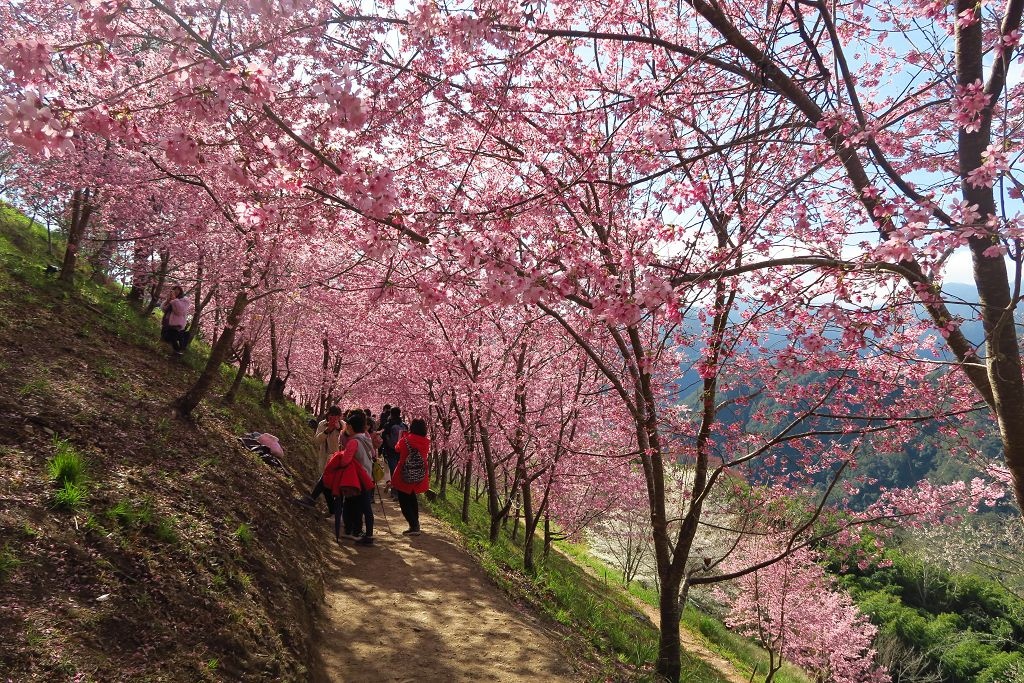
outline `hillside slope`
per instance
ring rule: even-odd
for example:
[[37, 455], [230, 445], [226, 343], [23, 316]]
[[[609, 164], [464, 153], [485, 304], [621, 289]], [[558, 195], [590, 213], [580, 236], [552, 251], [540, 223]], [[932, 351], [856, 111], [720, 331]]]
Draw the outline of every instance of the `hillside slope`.
[[[88, 282], [66, 291], [44, 272], [46, 244], [16, 214], [4, 208], [0, 218], [0, 597], [0, 680], [307, 680], [321, 677], [310, 668], [313, 611], [323, 596], [322, 555], [308, 518], [287, 501], [296, 491], [291, 480], [239, 446], [234, 436], [250, 430], [269, 431], [281, 437], [289, 464], [305, 485], [313, 460], [304, 416], [293, 406], [259, 407], [260, 385], [247, 381], [230, 411], [215, 399], [201, 407], [193, 421], [183, 420], [168, 407], [196, 375], [194, 351], [175, 362], [158, 339], [158, 325], [131, 312], [116, 293]], [[85, 460], [84, 483], [56, 502], [59, 489], [47, 466], [56, 454]]]

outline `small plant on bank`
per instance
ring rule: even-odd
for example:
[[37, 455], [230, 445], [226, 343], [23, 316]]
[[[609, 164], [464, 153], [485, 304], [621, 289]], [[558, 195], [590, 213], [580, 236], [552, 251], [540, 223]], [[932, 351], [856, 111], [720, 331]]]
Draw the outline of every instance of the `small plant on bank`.
[[155, 524], [153, 528], [153, 535], [159, 540], [168, 544], [175, 544], [180, 540], [176, 531], [172, 520], [162, 516]]
[[57, 490], [53, 495], [53, 504], [55, 508], [71, 511], [77, 510], [84, 506], [87, 495], [86, 478], [86, 465], [84, 457], [66, 440], [55, 439], [54, 444], [57, 452], [47, 463], [47, 467], [50, 478], [57, 486]]
[[238, 542], [243, 546], [248, 546], [254, 541], [254, 535], [250, 526], [245, 523], [240, 523], [233, 535]]
[[121, 500], [108, 511], [107, 516], [123, 528], [129, 528], [146, 526], [152, 522], [154, 515], [151, 501], [145, 500], [136, 503], [126, 500]]
[[51, 480], [58, 485], [62, 485], [68, 482], [78, 485], [83, 485], [85, 481], [86, 462], [83, 456], [66, 440], [55, 439], [54, 444], [57, 452], [47, 463], [48, 470]]
[[75, 511], [80, 509], [84, 506], [87, 496], [86, 486], [67, 481], [54, 493], [53, 500], [53, 504], [55, 508], [62, 509], [68, 511]]
[[0, 550], [0, 582], [6, 581], [9, 575], [21, 564], [21, 560], [17, 556], [8, 543]]
[[19, 388], [18, 393], [19, 397], [24, 398], [30, 395], [34, 395], [41, 396], [45, 394], [49, 391], [50, 385], [48, 381], [44, 378], [37, 378], [26, 383], [26, 384]]

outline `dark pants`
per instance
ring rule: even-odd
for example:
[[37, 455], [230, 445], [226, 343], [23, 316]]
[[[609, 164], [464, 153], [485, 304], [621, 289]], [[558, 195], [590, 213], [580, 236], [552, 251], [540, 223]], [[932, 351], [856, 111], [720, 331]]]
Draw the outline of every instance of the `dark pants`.
[[393, 476], [398, 463], [400, 459], [398, 452], [392, 449], [385, 447], [384, 450], [384, 457], [389, 467], [390, 472]]
[[417, 494], [411, 493], [407, 493], [396, 490], [398, 500], [402, 513], [409, 525], [411, 531], [420, 531]]
[[171, 343], [172, 349], [176, 352], [183, 352], [190, 340], [188, 332], [183, 329], [179, 330], [172, 327], [173, 338]]
[[[359, 535], [363, 527], [363, 497], [361, 494], [356, 496], [346, 496], [342, 505], [340, 499], [338, 502], [344, 524], [345, 532], [351, 535]], [[336, 529], [338, 521], [338, 509], [336, 509]], [[369, 526], [372, 532], [372, 517]]]
[[334, 497], [329, 490], [327, 490], [323, 483], [322, 476], [316, 483], [309, 496], [315, 503], [316, 498], [322, 494], [324, 497], [328, 507], [328, 511], [334, 511]]
[[374, 489], [363, 492], [358, 498], [361, 499], [361, 510], [363, 522], [365, 529], [365, 536], [373, 537], [374, 515], [372, 506], [374, 498]]

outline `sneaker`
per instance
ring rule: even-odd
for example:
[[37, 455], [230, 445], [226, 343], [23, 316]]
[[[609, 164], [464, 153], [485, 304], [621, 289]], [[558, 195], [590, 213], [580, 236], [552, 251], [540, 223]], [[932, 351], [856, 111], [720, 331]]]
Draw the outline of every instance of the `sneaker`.
[[409, 529], [402, 532], [402, 535], [407, 536], [417, 536], [421, 535], [421, 534], [420, 530]]
[[374, 545], [374, 541], [372, 536], [363, 536], [356, 541], [356, 545], [364, 545], [368, 546], [370, 545]]
[[305, 507], [312, 508], [315, 506], [315, 500], [309, 496], [305, 495], [292, 500], [297, 504]]
[[348, 533], [342, 533], [341, 537], [348, 540], [352, 540], [356, 541], [360, 539], [361, 537], [354, 534]]

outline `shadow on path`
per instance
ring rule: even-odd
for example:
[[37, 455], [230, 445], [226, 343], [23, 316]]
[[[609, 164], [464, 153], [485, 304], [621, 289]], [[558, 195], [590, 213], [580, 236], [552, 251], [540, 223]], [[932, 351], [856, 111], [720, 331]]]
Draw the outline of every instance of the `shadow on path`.
[[349, 540], [335, 546], [331, 532], [324, 606], [319, 624], [317, 669], [331, 682], [413, 681], [566, 681], [577, 680], [561, 652], [557, 639], [536, 618], [520, 612], [455, 540], [453, 531], [429, 515], [421, 514], [423, 536], [402, 537], [406, 525], [395, 503], [385, 502], [393, 533], [389, 533], [381, 514], [379, 500], [376, 504], [375, 546], [356, 546]]

